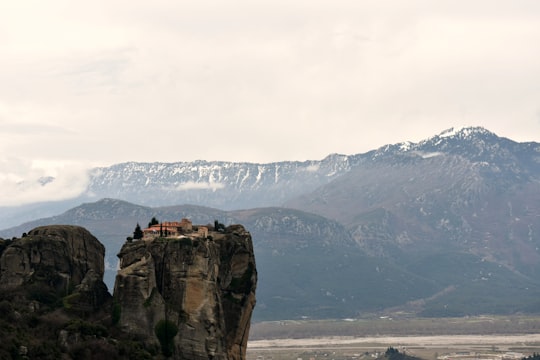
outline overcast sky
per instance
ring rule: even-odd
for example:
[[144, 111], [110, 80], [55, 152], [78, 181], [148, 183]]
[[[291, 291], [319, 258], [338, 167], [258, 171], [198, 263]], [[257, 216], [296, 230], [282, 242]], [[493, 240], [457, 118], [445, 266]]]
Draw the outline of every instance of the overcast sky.
[[64, 183], [77, 183], [77, 174], [86, 167], [129, 161], [189, 161], [198, 159], [259, 162], [320, 159], [331, 153], [356, 154], [390, 143], [421, 140], [453, 126], [483, 126], [501, 136], [520, 141], [540, 141], [540, 1], [536, 0], [436, 0], [358, 0], [186, 1], [96, 0], [92, 1], [20, 0], [0, 2], [0, 188], [0, 204], [13, 194], [15, 184], [44, 175], [63, 177]]

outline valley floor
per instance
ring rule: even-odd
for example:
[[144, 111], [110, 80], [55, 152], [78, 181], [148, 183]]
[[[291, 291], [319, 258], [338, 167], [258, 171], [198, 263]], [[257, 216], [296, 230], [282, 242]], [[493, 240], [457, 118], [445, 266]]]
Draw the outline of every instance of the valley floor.
[[481, 359], [488, 360], [519, 359], [540, 352], [540, 334], [525, 334], [521, 335], [467, 335], [433, 336], [411, 336], [349, 337], [329, 337], [306, 339], [286, 339], [256, 340], [248, 342], [248, 360], [257, 359], [272, 359], [276, 360], [285, 359], [309, 359], [313, 358], [344, 359], [350, 359], [373, 358], [384, 352], [389, 347], [393, 347], [404, 353], [426, 359], [455, 360], [466, 360]]
[[[247, 360], [324, 359], [373, 359], [385, 352], [388, 347], [393, 347], [406, 354], [429, 360], [508, 360], [519, 359], [540, 352], [540, 318], [520, 316], [521, 317], [481, 317], [445, 319], [408, 319], [396, 320], [381, 318], [368, 320], [277, 322], [253, 324], [253, 336], [248, 344]], [[408, 333], [416, 334], [408, 337]]]

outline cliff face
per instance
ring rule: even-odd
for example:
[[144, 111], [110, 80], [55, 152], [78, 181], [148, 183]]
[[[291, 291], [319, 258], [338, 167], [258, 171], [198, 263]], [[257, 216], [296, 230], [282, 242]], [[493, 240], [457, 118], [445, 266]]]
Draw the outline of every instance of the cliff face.
[[36, 228], [21, 237], [8, 240], [0, 239], [0, 358], [87, 359], [113, 358], [118, 359], [150, 358], [240, 360], [245, 358], [251, 315], [255, 302], [255, 290], [257, 278], [251, 235], [240, 225], [231, 226], [221, 231], [210, 231], [205, 227], [200, 227], [200, 233], [191, 231], [185, 236], [162, 238], [149, 238], [124, 244], [120, 254], [121, 268], [118, 272], [114, 300], [103, 282], [105, 248], [101, 243], [85, 229], [77, 226], [51, 225]]
[[145, 339], [146, 344], [159, 344], [162, 353], [175, 359], [220, 359], [234, 360], [245, 359], [250, 320], [255, 303], [255, 292], [257, 277], [251, 235], [240, 225], [233, 225], [220, 232], [210, 231], [208, 237], [156, 238], [125, 243], [119, 254], [120, 268], [115, 282], [113, 319], [122, 330]]
[[63, 225], [54, 225], [35, 228], [26, 235], [5, 245], [0, 255], [0, 291], [20, 291], [29, 293], [30, 298], [48, 298], [52, 301], [56, 298], [71, 296], [65, 300], [68, 307], [75, 307], [75, 310], [86, 312], [98, 309], [110, 296], [103, 281], [105, 248], [95, 237], [82, 227]]

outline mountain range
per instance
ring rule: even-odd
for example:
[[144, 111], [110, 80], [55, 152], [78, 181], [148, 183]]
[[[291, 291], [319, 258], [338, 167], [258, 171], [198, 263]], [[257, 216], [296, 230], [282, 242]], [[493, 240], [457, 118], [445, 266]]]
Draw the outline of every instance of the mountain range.
[[137, 223], [144, 225], [154, 216], [164, 221], [188, 217], [198, 224], [213, 223], [216, 219], [225, 224], [242, 223], [252, 234], [259, 276], [254, 320], [309, 317], [322, 318], [350, 317], [388, 312], [429, 316], [455, 316], [488, 313], [539, 313], [540, 307], [540, 144], [535, 142], [521, 143], [497, 136], [482, 127], [447, 130], [420, 142], [388, 145], [363, 154], [351, 155], [331, 155], [319, 161], [261, 164], [195, 161], [174, 163], [125, 163], [92, 170], [87, 190], [77, 198], [66, 202], [34, 204], [27, 207], [0, 209], [2, 237], [16, 236], [38, 225], [59, 223], [85, 226], [107, 246], [106, 282], [112, 283], [116, 266], [116, 253]]

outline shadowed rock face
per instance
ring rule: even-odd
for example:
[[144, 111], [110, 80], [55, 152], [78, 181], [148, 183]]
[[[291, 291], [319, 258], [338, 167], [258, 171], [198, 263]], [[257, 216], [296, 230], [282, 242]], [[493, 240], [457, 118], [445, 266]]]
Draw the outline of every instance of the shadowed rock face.
[[[255, 303], [255, 292], [257, 277], [251, 236], [240, 224], [227, 227], [224, 232], [210, 232], [208, 238], [155, 239], [138, 241], [124, 244], [119, 254], [120, 266], [115, 285], [114, 302], [119, 314], [118, 325], [125, 331], [143, 338], [148, 343], [160, 344], [162, 351], [167, 346], [174, 359], [245, 359], [246, 348], [251, 316]], [[158, 329], [168, 323], [169, 340], [164, 340]]]
[[32, 292], [32, 296], [37, 297], [46, 294], [53, 294], [59, 298], [73, 295], [66, 299], [66, 306], [78, 311], [90, 312], [100, 307], [110, 296], [103, 281], [105, 248], [92, 234], [82, 227], [63, 225], [51, 225], [36, 228], [32, 230], [25, 236], [12, 242], [4, 248], [0, 255], [0, 290], [6, 291], [21, 290]]

